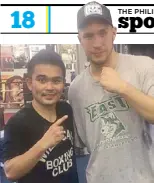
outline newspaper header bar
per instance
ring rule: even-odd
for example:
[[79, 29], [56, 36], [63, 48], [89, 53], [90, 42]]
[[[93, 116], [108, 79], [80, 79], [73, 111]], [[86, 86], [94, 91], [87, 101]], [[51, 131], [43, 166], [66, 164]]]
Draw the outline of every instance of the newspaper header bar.
[[[0, 6], [0, 15], [1, 19], [0, 21], [1, 25], [0, 30], [2, 37], [10, 34], [12, 35], [16, 34], [16, 38], [19, 34], [48, 34], [46, 35], [52, 34], [52, 36], [56, 34], [62, 34], [63, 36], [68, 35], [67, 37], [71, 35], [76, 39], [78, 31], [77, 28], [77, 13], [81, 6], [70, 4], [72, 5], [66, 6], [29, 6], [31, 5], [25, 6]], [[131, 40], [131, 44], [136, 44], [132, 38], [134, 38], [133, 34], [138, 35], [136, 34], [142, 35], [142, 43], [145, 44], [145, 40], [147, 42], [147, 34], [151, 34], [151, 38], [149, 41], [153, 43], [153, 38], [152, 34], [154, 34], [154, 4], [149, 6], [148, 5], [144, 6], [140, 5], [136, 6], [132, 5], [128, 6], [123, 5], [119, 6], [115, 4], [116, 5], [107, 6], [111, 13], [113, 25], [117, 28], [118, 37], [121, 37], [121, 35], [128, 36]], [[4, 22], [3, 20], [2, 17], [6, 17]], [[75, 40], [74, 44], [78, 43]]]

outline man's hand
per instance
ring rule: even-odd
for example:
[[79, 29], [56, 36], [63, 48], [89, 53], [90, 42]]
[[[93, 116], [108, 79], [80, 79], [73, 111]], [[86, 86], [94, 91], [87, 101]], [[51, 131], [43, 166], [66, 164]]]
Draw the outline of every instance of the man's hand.
[[121, 79], [119, 74], [113, 69], [109, 67], [103, 67], [102, 71], [101, 76], [100, 82], [104, 89], [108, 91], [108, 92], [119, 93], [119, 94], [123, 92], [125, 90], [127, 83], [123, 80]]
[[24, 176], [32, 170], [38, 162], [48, 148], [51, 148], [57, 145], [64, 137], [65, 132], [64, 131], [63, 127], [61, 125], [68, 117], [69, 116], [64, 116], [58, 120], [52, 125], [51, 126], [40, 140], [31, 148], [28, 151], [21, 155], [15, 157], [11, 159], [6, 161], [5, 164], [4, 168], [7, 179], [8, 179], [14, 182], [14, 181], [18, 180]]
[[51, 126], [47, 131], [39, 142], [40, 146], [47, 150], [49, 148], [51, 148], [55, 146], [59, 143], [61, 142], [61, 141], [64, 137], [65, 133], [64, 128], [60, 125], [68, 118], [67, 114], [66, 116], [64, 116], [58, 120], [52, 125]]

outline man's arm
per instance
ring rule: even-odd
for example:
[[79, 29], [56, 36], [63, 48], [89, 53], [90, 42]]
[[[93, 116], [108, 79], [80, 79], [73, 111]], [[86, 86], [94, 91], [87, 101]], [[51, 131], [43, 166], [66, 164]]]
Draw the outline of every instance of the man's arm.
[[65, 121], [66, 118], [67, 120], [67, 116], [64, 116], [55, 122], [48, 130], [44, 135], [41, 140], [40, 140], [29, 150], [23, 154], [15, 157], [15, 158], [6, 161], [4, 165], [5, 174], [9, 180], [17, 180], [19, 179], [28, 173], [31, 169], [35, 168], [34, 167], [43, 155], [46, 150], [55, 146], [64, 138], [64, 130], [62, 126], [60, 126], [63, 121]]
[[133, 86], [131, 84], [127, 83], [124, 89], [125, 90], [121, 90], [120, 95], [125, 98], [125, 99], [134, 109], [150, 123], [153, 123], [154, 125], [154, 97], [147, 95], [137, 89]]
[[38, 142], [28, 151], [22, 155], [20, 155], [10, 160], [7, 160], [4, 165], [4, 168], [6, 176], [8, 180], [15, 181], [19, 179], [29, 172], [30, 170], [34, 168], [34, 167], [43, 155], [45, 151], [45, 149], [41, 146], [40, 142]]
[[144, 79], [143, 88], [144, 93], [125, 81], [121, 79], [119, 74], [113, 69], [108, 67], [103, 67], [101, 77], [100, 83], [101, 83], [104, 89], [110, 92], [114, 92], [119, 94], [124, 97], [129, 104], [142, 116], [150, 123], [153, 123], [154, 125], [154, 68], [152, 64], [151, 67], [148, 71]]

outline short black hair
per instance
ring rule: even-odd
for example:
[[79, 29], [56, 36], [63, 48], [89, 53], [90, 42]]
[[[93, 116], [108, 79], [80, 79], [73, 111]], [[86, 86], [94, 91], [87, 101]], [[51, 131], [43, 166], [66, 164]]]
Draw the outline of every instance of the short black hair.
[[66, 75], [66, 69], [63, 61], [60, 55], [57, 53], [50, 49], [43, 49], [38, 52], [38, 53], [34, 55], [28, 63], [27, 66], [27, 73], [28, 77], [32, 76], [32, 75], [34, 71], [35, 66], [41, 64], [45, 64], [54, 65], [60, 67], [63, 73], [63, 75], [64, 79]]

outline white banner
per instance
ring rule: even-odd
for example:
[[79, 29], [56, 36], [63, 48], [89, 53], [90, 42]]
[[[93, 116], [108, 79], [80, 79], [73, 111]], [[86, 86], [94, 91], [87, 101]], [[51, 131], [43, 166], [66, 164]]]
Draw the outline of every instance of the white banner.
[[[55, 34], [49, 34], [51, 35], [45, 34], [41, 35], [37, 34], [27, 34], [23, 35], [21, 34], [19, 35], [9, 34], [7, 35], [3, 35], [1, 41], [2, 44], [79, 44], [79, 41], [77, 35], [73, 35], [69, 34], [68, 35], [64, 34], [59, 34], [61, 35]], [[117, 34], [116, 38], [114, 43], [117, 44], [154, 44], [154, 35], [148, 34], [126, 34]]]
[[[0, 24], [4, 26], [0, 26], [0, 31], [2, 34], [0, 37], [0, 43], [3, 44], [16, 44], [14, 43], [23, 44], [41, 44], [78, 44], [79, 42], [77, 36], [77, 13], [81, 5], [76, 4], [71, 6], [58, 6], [59, 1], [55, 1], [51, 6], [44, 5], [40, 6], [33, 6], [29, 5], [25, 6], [0, 6]], [[120, 5], [114, 4], [109, 4], [107, 6], [110, 10], [112, 18], [113, 25], [117, 28], [117, 37], [115, 41], [116, 44], [153, 44], [154, 40], [154, 4], [146, 5], [139, 5], [133, 4], [129, 5], [121, 4]], [[82, 1], [83, 4], [89, 1]], [[53, 5], [56, 3], [57, 2], [57, 5]], [[99, 0], [98, 2], [103, 2]], [[65, 1], [66, 3], [69, 1]]]

